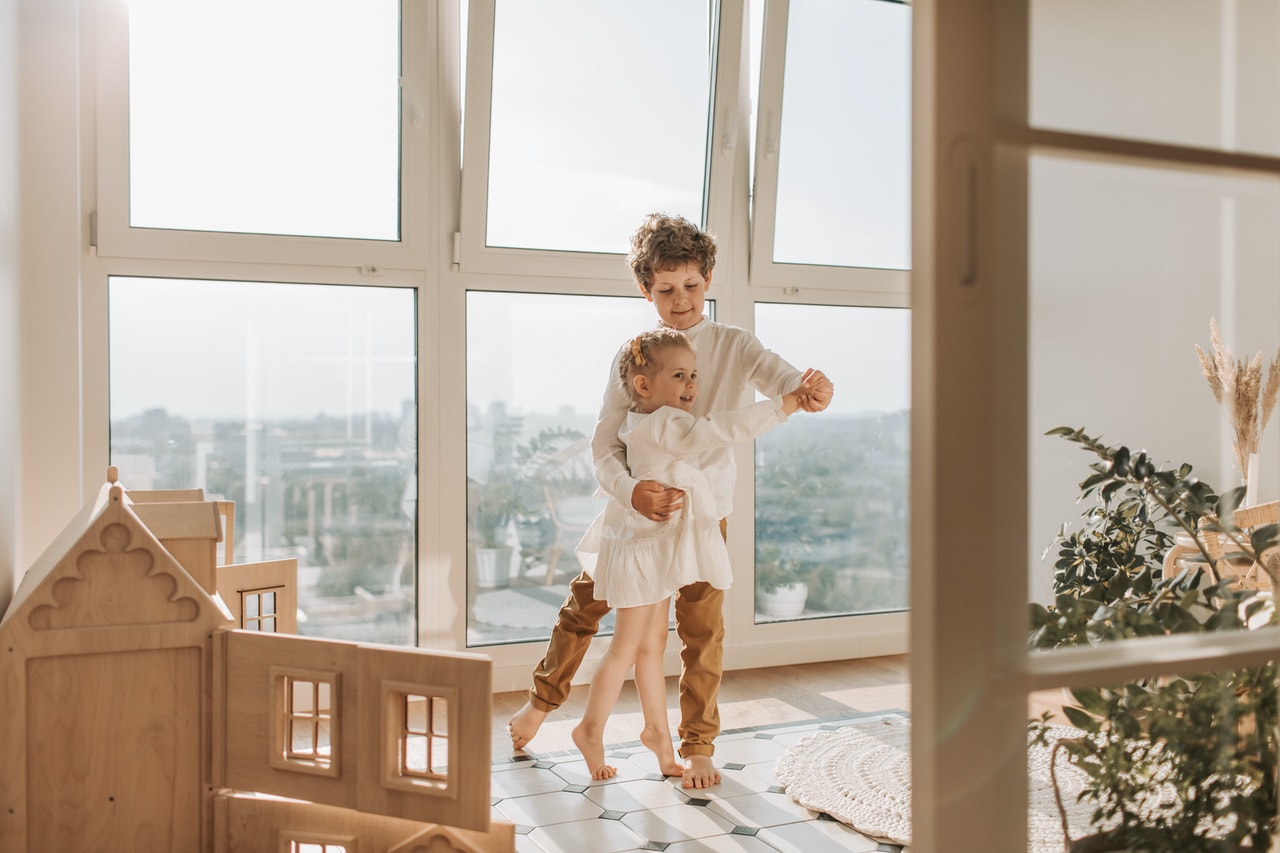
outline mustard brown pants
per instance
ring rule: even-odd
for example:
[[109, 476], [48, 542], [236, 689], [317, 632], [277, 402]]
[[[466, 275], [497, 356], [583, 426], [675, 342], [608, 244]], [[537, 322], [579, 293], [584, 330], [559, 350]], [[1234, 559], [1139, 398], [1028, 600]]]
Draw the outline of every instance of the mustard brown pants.
[[[702, 581], [681, 588], [675, 595], [676, 630], [681, 642], [682, 665], [679, 686], [681, 721], [678, 732], [681, 739], [679, 752], [682, 757], [714, 754], [714, 739], [719, 733], [718, 693], [722, 675], [724, 627], [723, 612], [724, 591]], [[572, 680], [601, 621], [610, 609], [605, 601], [594, 599], [594, 580], [583, 571], [571, 582], [569, 594], [561, 608], [544, 657], [535, 670], [529, 701], [537, 709], [549, 712], [559, 707], [568, 696]]]

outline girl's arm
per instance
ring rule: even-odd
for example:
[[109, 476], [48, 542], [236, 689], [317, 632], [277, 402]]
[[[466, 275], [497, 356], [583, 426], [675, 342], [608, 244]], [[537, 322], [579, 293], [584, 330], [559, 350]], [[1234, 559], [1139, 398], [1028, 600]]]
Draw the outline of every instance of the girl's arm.
[[681, 410], [665, 407], [649, 417], [652, 441], [661, 451], [675, 457], [685, 456], [755, 438], [783, 422], [799, 408], [798, 398], [801, 391], [797, 389], [777, 399], [760, 401], [735, 411], [721, 411], [699, 418]]

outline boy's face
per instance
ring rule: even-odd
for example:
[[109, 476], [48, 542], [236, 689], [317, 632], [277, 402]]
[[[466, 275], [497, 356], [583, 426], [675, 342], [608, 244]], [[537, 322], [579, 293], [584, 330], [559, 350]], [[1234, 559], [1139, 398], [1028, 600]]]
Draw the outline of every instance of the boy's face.
[[711, 273], [704, 278], [696, 264], [691, 262], [672, 269], [655, 272], [651, 288], [647, 291], [640, 287], [647, 300], [653, 303], [663, 324], [678, 330], [686, 330], [703, 320], [704, 298], [711, 281]]
[[662, 352], [651, 377], [640, 375], [635, 378], [642, 381], [637, 387], [645, 400], [647, 411], [655, 411], [664, 405], [690, 412], [697, 395], [696, 357], [692, 351], [683, 347], [669, 347]]

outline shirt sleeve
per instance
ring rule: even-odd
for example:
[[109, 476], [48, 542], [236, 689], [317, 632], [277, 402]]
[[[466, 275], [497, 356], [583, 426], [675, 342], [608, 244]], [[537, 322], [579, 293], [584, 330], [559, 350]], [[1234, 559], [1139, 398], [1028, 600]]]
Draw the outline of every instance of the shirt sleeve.
[[735, 411], [719, 411], [700, 418], [678, 409], [666, 407], [649, 417], [653, 425], [649, 438], [657, 449], [674, 457], [685, 456], [755, 438], [788, 419], [782, 409], [780, 397], [754, 403]]
[[794, 390], [801, 384], [803, 373], [774, 352], [766, 348], [754, 335], [743, 330], [737, 343], [742, 359], [746, 380], [749, 385], [766, 397], [775, 398]]
[[612, 364], [601, 408], [591, 441], [593, 461], [597, 480], [603, 490], [626, 508], [632, 508], [632, 494], [639, 481], [630, 475], [626, 459], [626, 446], [617, 438], [631, 404], [617, 377], [617, 357]]

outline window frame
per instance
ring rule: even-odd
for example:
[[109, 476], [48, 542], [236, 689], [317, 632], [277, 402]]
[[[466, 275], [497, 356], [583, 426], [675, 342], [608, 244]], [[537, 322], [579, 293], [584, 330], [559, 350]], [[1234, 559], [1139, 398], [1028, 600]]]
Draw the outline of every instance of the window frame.
[[773, 262], [777, 213], [779, 153], [785, 143], [780, 137], [789, 10], [789, 0], [768, 0], [764, 8], [755, 148], [756, 153], [754, 183], [752, 189], [751, 274], [753, 290], [781, 290], [784, 295], [798, 295], [800, 291], [825, 290], [851, 293], [873, 305], [882, 304], [880, 300], [897, 296], [905, 300], [910, 286], [910, 270]]
[[[1271, 179], [1280, 178], [1280, 158], [1038, 129], [1028, 119], [1030, 0], [990, 0], [977, 4], [935, 3], [917, 7], [913, 35], [917, 55], [914, 94], [913, 285], [913, 457], [923, 463], [912, 471], [912, 784], [914, 846], [924, 850], [946, 849], [946, 839], [964, 838], [976, 849], [1025, 849], [1028, 834], [1026, 724], [1034, 692], [1259, 665], [1280, 653], [1280, 628], [1123, 639], [1097, 646], [1035, 651], [1027, 649], [1028, 553], [1028, 164], [1033, 152], [1208, 172], [1226, 169]], [[990, 614], [986, 631], [972, 631], [974, 612]]]
[[[466, 100], [460, 224], [453, 243], [453, 269], [478, 274], [551, 276], [630, 281], [622, 253], [496, 247], [486, 246], [495, 17], [497, 0], [470, 0], [467, 37]], [[702, 204], [703, 226], [714, 233], [727, 233], [735, 224], [733, 210], [735, 177], [746, 174], [746, 156], [739, 156], [739, 140], [745, 139], [749, 107], [737, 90], [738, 75], [745, 77], [745, 0], [712, 0], [712, 74], [711, 109]]]
[[379, 276], [381, 269], [427, 267], [432, 259], [427, 199], [432, 188], [428, 167], [433, 146], [431, 72], [436, 60], [434, 32], [440, 23], [428, 4], [401, 0], [399, 240], [384, 240], [167, 229], [132, 227], [129, 222], [129, 33], [127, 3], [96, 3], [96, 182], [97, 210], [90, 213], [90, 246], [102, 257], [141, 258], [354, 266], [368, 276]]
[[[342, 672], [285, 666], [271, 666], [270, 672], [273, 694], [273, 719], [271, 734], [270, 766], [281, 770], [323, 776], [336, 779], [341, 778], [341, 764], [344, 710], [341, 702]], [[299, 683], [311, 684], [317, 703], [310, 716], [317, 736], [309, 758], [295, 753], [292, 746], [293, 723], [300, 715], [294, 713], [293, 704], [294, 688]], [[319, 733], [322, 717], [318, 703], [319, 687], [322, 683], [329, 686], [328, 720], [330, 753], [326, 758], [319, 755]]]
[[[405, 121], [405, 164], [421, 166], [423, 191], [416, 214], [429, 252], [410, 253], [370, 276], [365, 269], [364, 242], [159, 231], [124, 236], [84, 255], [81, 287], [80, 438], [83, 444], [82, 488], [95, 490], [109, 459], [106, 281], [112, 276], [412, 287], [418, 292], [418, 429], [418, 647], [466, 651], [466, 548], [466, 507], [453, 498], [466, 487], [466, 454], [446, 450], [465, 447], [465, 374], [455, 367], [465, 359], [465, 294], [470, 289], [639, 297], [621, 255], [599, 255], [584, 266], [571, 253], [547, 253], [539, 265], [534, 251], [507, 250], [502, 273], [447, 262], [462, 227], [461, 155], [458, 2], [406, 0], [402, 39], [407, 56], [416, 49], [429, 116], [420, 132]], [[754, 301], [905, 305], [904, 293], [867, 298], [848, 292], [778, 293], [748, 282], [749, 235], [747, 130], [750, 112], [748, 29], [745, 0], [720, 0], [715, 79], [716, 104], [706, 197], [707, 226], [720, 243], [713, 291], [717, 321], [753, 329]], [[726, 608], [726, 667], [733, 668], [827, 660], [835, 656], [897, 654], [906, 650], [906, 614], [835, 617], [804, 623], [754, 624], [754, 596], [749, 576], [743, 575]], [[124, 148], [123, 119], [109, 114], [128, 98], [119, 66], [113, 76], [106, 55], [118, 66], [128, 45], [110, 43], [127, 35], [120, 14], [103, 3], [85, 6], [85, 61], [100, 67], [96, 94], [81, 101], [84, 155], [83, 210], [90, 214], [105, 191], [98, 171], [113, 169], [107, 130], [97, 124], [117, 122], [117, 153]], [[545, 648], [545, 640], [479, 648], [494, 661], [492, 691], [526, 690], [531, 670]], [[751, 453], [741, 453], [736, 516], [750, 519], [753, 509]], [[730, 525], [730, 555], [741, 566], [753, 565], [754, 545], [749, 524]], [[597, 643], [574, 680], [588, 682], [607, 644]], [[665, 664], [670, 675], [679, 673], [679, 650], [672, 643]], [[471, 9], [490, 7], [493, 0], [476, 0]], [[737, 127], [736, 136], [723, 136], [726, 127]], [[476, 141], [468, 123], [468, 146]], [[442, 262], [427, 265], [428, 253]], [[95, 159], [93, 145], [105, 145]]]

